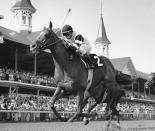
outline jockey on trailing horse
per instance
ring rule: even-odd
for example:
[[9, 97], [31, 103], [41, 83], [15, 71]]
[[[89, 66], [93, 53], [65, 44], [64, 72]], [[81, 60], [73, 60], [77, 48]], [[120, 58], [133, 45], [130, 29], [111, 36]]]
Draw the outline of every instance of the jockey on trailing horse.
[[[79, 54], [81, 58], [85, 60], [88, 64], [89, 68], [94, 68], [94, 63], [91, 59], [89, 55], [92, 48], [88, 40], [85, 38], [80, 34], [77, 35], [73, 30], [73, 28], [69, 25], [64, 25], [62, 29], [62, 33], [65, 38], [63, 38], [67, 41], [65, 42], [68, 42], [68, 47], [74, 51], [78, 54]], [[74, 58], [73, 57], [71, 54], [70, 59]]]

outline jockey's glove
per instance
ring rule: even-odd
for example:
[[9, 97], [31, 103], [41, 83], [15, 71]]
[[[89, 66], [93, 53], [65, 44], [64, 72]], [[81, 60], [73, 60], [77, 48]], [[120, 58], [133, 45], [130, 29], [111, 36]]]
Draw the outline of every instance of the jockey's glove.
[[76, 53], [80, 56], [82, 56], [82, 55], [81, 51], [77, 50], [76, 49]]
[[71, 45], [68, 41], [66, 44], [67, 47], [70, 47]]
[[72, 51], [76, 52], [77, 48], [71, 45], [69, 47]]

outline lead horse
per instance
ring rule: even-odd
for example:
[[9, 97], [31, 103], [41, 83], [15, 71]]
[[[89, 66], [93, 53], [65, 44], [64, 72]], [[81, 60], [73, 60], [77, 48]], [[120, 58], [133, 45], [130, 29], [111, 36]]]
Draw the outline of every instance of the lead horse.
[[[54, 106], [55, 101], [67, 95], [73, 95], [78, 96], [77, 111], [73, 117], [68, 120], [69, 121], [73, 121], [75, 118], [80, 117], [86, 117], [86, 118], [91, 116], [91, 110], [98, 104], [105, 102], [107, 103], [107, 110], [111, 109], [112, 113], [111, 118], [114, 115], [118, 116], [118, 122], [119, 124], [119, 113], [116, 109], [117, 104], [120, 99], [124, 94], [124, 90], [120, 87], [119, 82], [116, 78], [117, 74], [110, 60], [103, 56], [100, 56], [100, 61], [103, 65], [102, 67], [94, 68], [93, 71], [93, 76], [91, 80], [91, 84], [88, 80], [89, 69], [87, 69], [84, 63], [78, 55], [72, 50], [67, 46], [68, 44], [65, 40], [60, 38], [53, 30], [52, 28], [53, 26], [51, 21], [48, 28], [45, 28], [41, 33], [32, 49], [32, 52], [36, 53], [36, 52], [47, 49], [50, 49], [54, 61], [55, 67], [55, 74], [54, 76], [57, 81], [58, 86], [51, 100], [51, 107], [58, 118], [63, 121], [66, 121], [66, 119], [62, 118], [58, 112], [56, 110]], [[87, 112], [88, 113], [83, 113], [82, 111], [85, 106], [88, 102], [88, 100], [91, 96], [95, 99], [95, 103], [91, 106], [89, 108]], [[89, 91], [85, 91], [90, 83]], [[88, 122], [88, 119], [86, 119], [85, 124], [89, 123]], [[72, 55], [72, 59], [70, 59], [71, 54]], [[108, 124], [109, 127], [109, 125], [111, 120], [110, 120]]]

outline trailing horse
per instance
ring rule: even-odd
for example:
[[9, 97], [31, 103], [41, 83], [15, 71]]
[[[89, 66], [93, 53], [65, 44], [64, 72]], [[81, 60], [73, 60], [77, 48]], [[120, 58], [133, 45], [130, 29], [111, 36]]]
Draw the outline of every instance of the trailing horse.
[[[50, 49], [51, 53], [52, 54], [55, 66], [55, 74], [54, 76], [57, 81], [58, 85], [54, 94], [51, 100], [51, 107], [58, 118], [63, 121], [66, 121], [66, 119], [62, 118], [56, 110], [54, 106], [55, 101], [67, 95], [73, 95], [78, 96], [77, 111], [77, 112], [73, 117], [68, 120], [72, 122], [75, 118], [80, 117], [90, 117], [91, 115], [90, 113], [93, 108], [98, 104], [105, 102], [107, 103], [107, 109], [111, 109], [112, 111], [112, 116], [117, 114], [118, 118], [118, 124], [119, 122], [119, 114], [117, 110], [116, 109], [117, 104], [120, 99], [123, 94], [124, 96], [124, 91], [120, 86], [116, 79], [117, 73], [114, 68], [111, 62], [106, 57], [102, 56], [101, 56], [97, 59], [104, 65], [102, 66], [97, 68], [91, 69], [87, 69], [84, 63], [78, 55], [70, 48], [67, 47], [68, 43], [59, 37], [58, 36], [52, 29], [52, 24], [50, 21], [49, 28], [44, 29], [38, 38], [35, 45], [32, 50], [35, 53], [42, 50], [49, 49]], [[95, 99], [96, 103], [90, 107], [89, 108], [87, 113], [82, 113], [82, 110], [88, 102], [88, 100], [91, 96]], [[70, 59], [70, 56], [72, 56], [72, 59]]]

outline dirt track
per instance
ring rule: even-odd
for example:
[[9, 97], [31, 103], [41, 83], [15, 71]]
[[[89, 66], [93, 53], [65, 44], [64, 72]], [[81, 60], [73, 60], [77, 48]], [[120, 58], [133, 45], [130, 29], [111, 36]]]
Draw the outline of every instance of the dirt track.
[[[50, 122], [32, 123], [0, 123], [0, 131], [104, 131], [106, 130], [106, 126], [107, 122], [103, 121], [98, 121], [92, 122], [92, 121], [86, 126], [82, 123], [84, 122], [76, 122], [70, 123], [66, 122]], [[122, 127], [121, 131], [155, 131], [155, 120], [149, 120], [147, 121], [122, 121], [121, 126]], [[116, 131], [119, 129], [113, 128], [111, 128], [107, 131]]]

